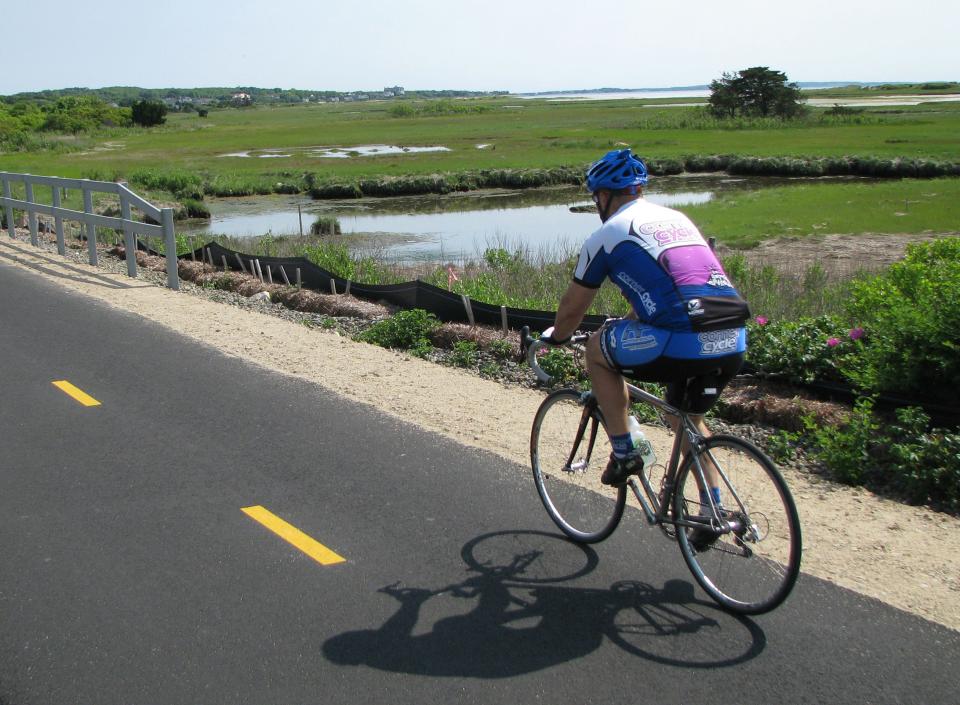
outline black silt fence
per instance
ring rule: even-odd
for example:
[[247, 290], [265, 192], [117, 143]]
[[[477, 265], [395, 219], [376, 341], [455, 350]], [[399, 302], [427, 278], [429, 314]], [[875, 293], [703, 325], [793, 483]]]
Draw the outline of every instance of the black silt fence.
[[[351, 282], [328, 271], [303, 258], [289, 258], [254, 256], [234, 251], [212, 242], [194, 251], [181, 255], [179, 259], [194, 259], [222, 267], [224, 259], [231, 271], [241, 271], [241, 265], [247, 273], [255, 273], [255, 261], [259, 261], [265, 280], [269, 272], [275, 284], [285, 284], [281, 270], [285, 272], [291, 284], [296, 284], [296, 270], [300, 270], [302, 286], [320, 293], [347, 293], [366, 300], [385, 303], [402, 309], [422, 309], [434, 314], [441, 322], [470, 322], [468, 304], [475, 323], [500, 328], [506, 318], [506, 328], [517, 330], [528, 325], [532, 331], [542, 331], [554, 323], [555, 312], [497, 306], [477, 301], [466, 301], [461, 295], [421, 281], [413, 281], [391, 285], [373, 285]], [[902, 406], [920, 406], [930, 415], [934, 423], [952, 427], [960, 426], [960, 408], [892, 395], [878, 395], [878, 408], [888, 411]], [[801, 386], [824, 398], [853, 404], [860, 395], [847, 385], [816, 381]], [[580, 329], [594, 332], [607, 318], [593, 315], [585, 317]], [[741, 373], [752, 374], [757, 373], [748, 362]]]
[[[525, 326], [540, 332], [554, 323], [555, 312], [506, 307], [470, 300], [457, 293], [420, 281], [413, 281], [390, 285], [374, 285], [351, 282], [324, 269], [304, 258], [287, 258], [249, 255], [225, 248], [214, 241], [192, 252], [180, 255], [181, 259], [203, 260], [222, 268], [224, 260], [230, 270], [241, 271], [241, 265], [247, 273], [255, 273], [255, 261], [259, 262], [265, 278], [270, 277], [276, 285], [285, 283], [281, 270], [292, 284], [296, 284], [296, 271], [300, 269], [300, 281], [303, 287], [322, 293], [347, 293], [366, 300], [385, 303], [404, 309], [422, 309], [432, 313], [442, 322], [462, 322], [515, 329]], [[596, 330], [606, 319], [602, 316], [586, 316], [581, 326], [584, 330]]]

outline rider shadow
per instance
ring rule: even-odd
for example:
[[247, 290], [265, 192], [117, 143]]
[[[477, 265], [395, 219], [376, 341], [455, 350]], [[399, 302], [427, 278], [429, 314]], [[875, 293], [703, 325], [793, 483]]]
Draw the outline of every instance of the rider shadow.
[[[435, 676], [502, 678], [533, 672], [587, 655], [601, 646], [604, 636], [628, 652], [659, 663], [692, 668], [718, 668], [748, 661], [765, 649], [765, 637], [759, 627], [749, 619], [730, 616], [711, 603], [696, 599], [691, 584], [677, 580], [667, 581], [661, 590], [635, 581], [621, 581], [604, 590], [556, 585], [592, 572], [599, 560], [590, 547], [570, 543], [555, 535], [529, 531], [489, 533], [467, 543], [462, 553], [472, 575], [461, 582], [437, 589], [389, 585], [378, 590], [400, 602], [396, 612], [379, 628], [345, 632], [326, 640], [322, 650], [329, 661], [346, 665], [366, 665], [380, 670]], [[558, 576], [555, 567], [544, 569], [561, 545], [567, 558], [573, 550], [582, 564], [572, 572], [566, 564]], [[473, 609], [463, 614], [456, 608], [440, 606], [440, 616], [429, 624], [422, 624], [426, 611], [437, 615], [437, 605], [443, 605], [445, 596], [469, 601]], [[489, 541], [513, 544], [492, 561], [479, 560], [478, 548]], [[518, 543], [524, 544], [520, 553], [515, 552]]]

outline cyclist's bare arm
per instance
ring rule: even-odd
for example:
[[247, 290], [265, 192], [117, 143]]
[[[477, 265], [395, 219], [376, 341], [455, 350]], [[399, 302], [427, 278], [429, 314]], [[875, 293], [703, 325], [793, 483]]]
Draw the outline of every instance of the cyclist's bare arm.
[[553, 337], [557, 340], [564, 340], [570, 337], [579, 325], [596, 296], [598, 290], [584, 286], [572, 281], [560, 301], [554, 325]]

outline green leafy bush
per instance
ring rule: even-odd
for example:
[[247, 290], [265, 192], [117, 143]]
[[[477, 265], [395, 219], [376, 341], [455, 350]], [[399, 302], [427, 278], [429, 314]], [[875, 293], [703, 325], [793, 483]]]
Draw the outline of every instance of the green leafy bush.
[[145, 127], [149, 127], [164, 124], [167, 111], [166, 105], [162, 101], [146, 100], [141, 100], [133, 104], [131, 111], [132, 121], [136, 124]]
[[467, 368], [471, 368], [476, 366], [478, 358], [478, 351], [477, 344], [472, 341], [457, 341], [454, 345], [453, 351], [451, 357], [451, 361], [455, 366]]
[[542, 369], [552, 377], [552, 384], [564, 384], [577, 380], [580, 376], [580, 371], [573, 356], [568, 351], [558, 347], [552, 347], [540, 356], [538, 361]]
[[346, 244], [339, 242], [324, 242], [322, 243], [305, 245], [298, 249], [296, 254], [309, 260], [318, 266], [336, 275], [349, 281], [377, 284], [393, 281], [390, 273], [384, 264], [369, 256], [354, 256], [349, 250]]
[[191, 199], [185, 199], [182, 203], [183, 211], [187, 218], [211, 219], [211, 213], [209, 209], [202, 201]]
[[817, 457], [826, 464], [838, 481], [853, 485], [861, 484], [867, 480], [872, 466], [872, 447], [877, 441], [877, 434], [881, 427], [880, 423], [873, 415], [873, 402], [870, 398], [858, 401], [846, 425], [816, 427], [811, 420], [807, 420], [807, 430], [815, 444]]
[[826, 316], [789, 321], [769, 321], [760, 316], [748, 325], [748, 342], [747, 361], [763, 373], [779, 375], [794, 383], [808, 383], [814, 380], [843, 380], [843, 375], [840, 368], [848, 357], [856, 352], [853, 347], [859, 348], [858, 341], [851, 339], [849, 330], [836, 317]]
[[358, 340], [387, 348], [402, 349], [416, 349], [421, 351], [431, 348], [430, 335], [441, 325], [439, 320], [433, 314], [421, 309], [412, 309], [399, 312], [387, 319], [377, 322], [357, 336]]
[[499, 339], [501, 340], [495, 340], [487, 345], [487, 351], [499, 359], [508, 360], [512, 358], [516, 352], [516, 346], [507, 340]]
[[853, 283], [847, 315], [867, 332], [869, 342], [858, 354], [846, 360], [844, 365], [847, 376], [864, 389], [875, 392], [896, 392], [925, 397], [950, 404], [956, 404], [956, 391], [960, 385], [960, 275], [960, 237], [907, 246], [906, 259], [892, 265], [886, 272], [874, 278]]
[[897, 423], [891, 426], [887, 434], [890, 438], [889, 453], [893, 483], [907, 493], [914, 502], [938, 501], [953, 510], [960, 509], [960, 434], [942, 429], [927, 430], [930, 419], [920, 408], [912, 407], [896, 410]]
[[806, 434], [815, 455], [826, 465], [837, 480], [850, 484], [867, 484], [879, 488], [890, 488], [917, 503], [933, 503], [951, 511], [960, 511], [960, 432], [938, 428], [928, 429], [930, 417], [916, 406], [896, 409], [893, 420], [885, 419], [875, 413], [872, 399], [864, 399], [856, 404], [847, 423], [841, 425], [817, 427], [811, 419], [807, 420]]
[[310, 232], [312, 235], [333, 234], [341, 234], [341, 225], [339, 221], [336, 217], [328, 215], [318, 215], [310, 227]]

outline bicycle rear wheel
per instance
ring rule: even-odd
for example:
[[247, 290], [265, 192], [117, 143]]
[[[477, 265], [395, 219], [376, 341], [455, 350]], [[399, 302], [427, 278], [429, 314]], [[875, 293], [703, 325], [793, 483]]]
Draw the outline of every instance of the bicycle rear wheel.
[[[739, 614], [759, 614], [772, 610], [787, 598], [798, 576], [801, 557], [801, 530], [797, 510], [786, 483], [770, 459], [753, 445], [733, 436], [717, 435], [707, 439], [699, 455], [702, 463], [713, 462], [722, 472], [722, 519], [731, 530], [717, 534], [703, 529], [677, 528], [678, 542], [684, 559], [700, 586], [725, 609]], [[702, 517], [711, 511], [701, 503], [696, 467], [692, 455], [688, 455], [678, 475], [673, 508], [674, 516], [682, 520], [710, 522]]]
[[551, 393], [540, 406], [534, 420], [531, 436], [531, 462], [537, 490], [549, 515], [560, 529], [572, 540], [583, 543], [594, 543], [606, 539], [617, 526], [623, 514], [626, 498], [626, 487], [612, 488], [600, 484], [600, 476], [610, 457], [611, 448], [602, 417], [595, 402], [583, 403], [582, 394], [572, 389], [562, 389]]

